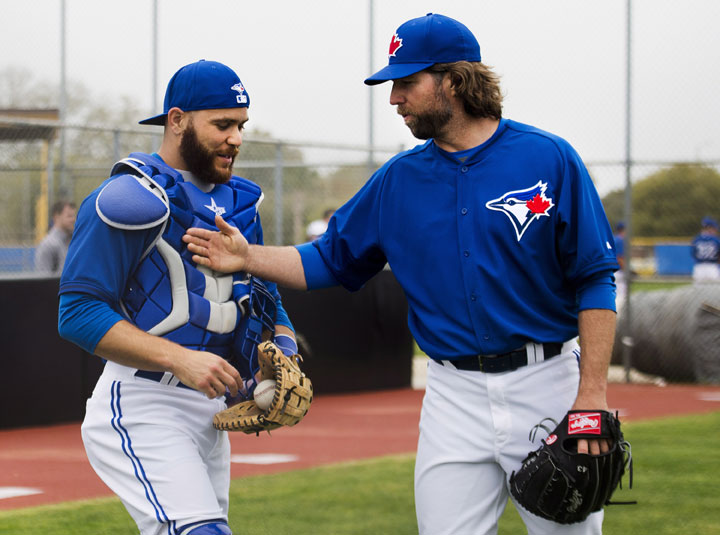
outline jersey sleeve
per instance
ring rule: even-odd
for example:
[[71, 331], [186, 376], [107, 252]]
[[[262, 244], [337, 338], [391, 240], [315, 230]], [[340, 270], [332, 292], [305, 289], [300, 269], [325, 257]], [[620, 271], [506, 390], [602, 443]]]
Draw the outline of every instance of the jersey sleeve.
[[123, 230], [110, 226], [99, 217], [95, 208], [95, 201], [100, 187], [81, 203], [75, 228], [60, 281], [59, 296], [67, 294], [84, 294], [103, 302], [118, 314], [122, 316], [119, 303], [127, 284], [128, 279], [139, 260], [160, 232], [160, 228], [137, 230]]
[[698, 250], [698, 246], [699, 238], [696, 236], [691, 243], [691, 253], [693, 260], [697, 262], [699, 260], [697, 252]]
[[93, 353], [98, 343], [112, 326], [125, 318], [110, 307], [107, 303], [87, 294], [75, 293], [65, 293], [60, 296], [58, 316], [58, 331], [61, 337], [76, 344], [89, 353]]
[[612, 273], [610, 270], [598, 273], [590, 279], [584, 281], [583, 285], [577, 291], [578, 310], [595, 309], [606, 309], [616, 311], [616, 285]]
[[295, 246], [300, 255], [303, 267], [307, 289], [311, 290], [325, 288], [335, 286], [339, 284], [332, 273], [328, 268], [318, 250], [314, 242], [308, 242]]
[[600, 198], [589, 174], [579, 155], [569, 145], [565, 145], [565, 165], [558, 206], [558, 249], [561, 253], [561, 258], [566, 279], [579, 288], [584, 282], [593, 279], [600, 273], [616, 271], [619, 267], [617, 260], [612, 230], [607, 218]]
[[[332, 277], [321, 277], [326, 283], [334, 280], [350, 291], [355, 291], [359, 289], [385, 266], [387, 260], [381, 248], [380, 213], [381, 199], [385, 165], [346, 203], [335, 212], [329, 222], [327, 231], [310, 245], [315, 247]], [[314, 280], [311, 274], [310, 281]]]

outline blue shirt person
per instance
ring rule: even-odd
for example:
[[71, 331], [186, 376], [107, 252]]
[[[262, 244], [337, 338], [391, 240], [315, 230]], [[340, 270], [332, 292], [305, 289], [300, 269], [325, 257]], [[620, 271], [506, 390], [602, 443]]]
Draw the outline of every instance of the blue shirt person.
[[232, 165], [242, 143], [244, 125], [248, 119], [249, 96], [235, 71], [219, 62], [201, 60], [180, 68], [168, 83], [163, 112], [140, 123], [165, 126], [162, 144], [156, 154], [133, 153], [113, 166], [109, 176], [81, 205], [60, 284], [59, 333], [107, 362], [88, 403], [81, 431], [90, 463], [106, 484], [120, 497], [142, 533], [181, 533], [191, 535], [232, 535], [228, 522], [230, 471], [230, 443], [226, 432], [212, 428], [213, 415], [226, 407], [229, 398], [251, 395], [257, 363], [257, 347], [263, 330], [275, 338], [282, 351], [295, 352], [294, 334], [275, 284], [240, 272], [218, 275], [194, 263], [181, 238], [190, 225], [215, 230], [214, 219], [219, 213], [252, 244], [264, 243], [258, 209], [264, 194], [252, 181], [232, 175]]
[[[251, 244], [217, 217], [218, 232], [191, 228], [184, 238], [198, 263], [219, 271], [244, 270], [289, 287], [312, 289], [335, 285], [356, 291], [389, 263], [409, 302], [408, 324], [420, 348], [429, 355], [427, 390], [423, 403], [415, 471], [415, 497], [419, 533], [494, 533], [508, 493], [507, 480], [533, 447], [527, 439], [531, 428], [547, 417], [560, 421], [570, 409], [607, 410], [606, 385], [616, 321], [613, 273], [618, 267], [613, 236], [598, 195], [580, 156], [567, 141], [549, 132], [502, 116], [502, 94], [497, 76], [481, 60], [479, 43], [465, 25], [444, 15], [430, 14], [403, 23], [391, 37], [387, 66], [364, 81], [368, 86], [392, 80], [390, 102], [421, 145], [390, 158], [330, 220], [327, 231], [316, 241], [292, 247], [265, 247]], [[561, 526], [520, 509], [521, 517], [532, 533], [557, 533]], [[600, 533], [602, 510], [576, 526], [574, 533]], [[578, 441], [578, 451], [598, 454], [608, 448], [605, 441]]]
[[718, 224], [716, 220], [710, 217], [704, 217], [701, 221], [701, 231], [693, 240], [691, 244], [694, 262], [693, 271], [693, 278], [694, 282], [720, 282], [720, 239], [718, 236]]

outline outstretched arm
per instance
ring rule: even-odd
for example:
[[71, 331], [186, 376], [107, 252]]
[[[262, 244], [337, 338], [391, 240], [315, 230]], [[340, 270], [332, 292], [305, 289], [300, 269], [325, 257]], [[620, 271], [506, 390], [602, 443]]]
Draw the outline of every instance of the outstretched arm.
[[183, 237], [183, 241], [188, 244], [188, 250], [193, 253], [193, 261], [214, 270], [228, 273], [238, 271], [244, 271], [287, 287], [297, 289], [307, 289], [304, 271], [300, 255], [295, 247], [291, 246], [278, 247], [272, 246], [250, 245], [240, 231], [227, 223], [219, 215], [214, 219], [219, 231], [196, 228], [190, 228]]

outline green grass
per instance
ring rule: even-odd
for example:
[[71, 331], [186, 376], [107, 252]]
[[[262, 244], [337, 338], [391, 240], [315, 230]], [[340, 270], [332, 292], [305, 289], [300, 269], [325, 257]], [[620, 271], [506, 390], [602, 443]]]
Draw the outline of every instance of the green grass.
[[630, 287], [632, 292], [641, 291], [664, 290], [674, 289], [692, 284], [692, 281], [670, 281], [648, 280], [633, 280]]
[[[413, 455], [404, 455], [234, 480], [232, 484], [230, 523], [236, 534], [259, 535], [369, 535], [400, 535], [416, 533], [412, 485]], [[720, 514], [718, 508], [720, 461], [720, 412], [704, 415], [661, 419], [624, 424], [623, 428], [627, 439], [631, 442], [635, 465], [634, 489], [627, 490], [628, 478], [624, 477], [623, 488], [615, 493], [614, 500], [638, 500], [638, 505], [617, 505], [606, 508], [604, 535], [675, 535], [720, 533]], [[64, 504], [0, 512], [0, 534], [85, 535], [123, 535], [137, 533], [134, 524], [117, 499], [100, 499]], [[526, 532], [514, 508], [510, 505], [501, 519], [499, 535], [514, 535]]]

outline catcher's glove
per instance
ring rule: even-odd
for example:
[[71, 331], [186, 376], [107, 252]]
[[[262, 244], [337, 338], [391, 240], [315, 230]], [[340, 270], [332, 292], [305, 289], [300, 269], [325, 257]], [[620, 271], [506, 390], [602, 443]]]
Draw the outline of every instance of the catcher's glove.
[[261, 376], [258, 380], [272, 379], [276, 383], [274, 395], [271, 405], [265, 410], [261, 410], [254, 400], [243, 401], [215, 414], [212, 424], [216, 429], [230, 431], [241, 431], [248, 434], [271, 430], [284, 426], [292, 426], [300, 422], [309, 409], [313, 395], [312, 383], [300, 369], [298, 363], [302, 358], [298, 355], [287, 357], [271, 342], [264, 342], [258, 345], [258, 360]]
[[[630, 489], [632, 485], [632, 462], [630, 444], [624, 440], [617, 417], [608, 411], [570, 411], [536, 451], [530, 452], [517, 472], [513, 472], [510, 478], [510, 489], [517, 502], [533, 514], [561, 524], [581, 522], [591, 513], [602, 509], [609, 501], [628, 465], [630, 473]], [[598, 455], [577, 454], [577, 439], [601, 439], [607, 439], [611, 444], [609, 451]]]

